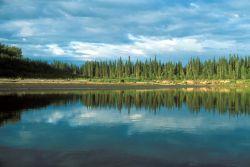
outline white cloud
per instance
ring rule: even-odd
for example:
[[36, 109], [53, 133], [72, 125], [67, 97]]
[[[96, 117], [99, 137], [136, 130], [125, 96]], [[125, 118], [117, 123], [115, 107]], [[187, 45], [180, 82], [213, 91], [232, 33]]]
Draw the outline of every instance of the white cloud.
[[198, 4], [194, 3], [190, 3], [190, 6], [194, 8], [199, 9], [200, 7]]
[[55, 55], [64, 55], [65, 53], [65, 51], [56, 44], [51, 44], [47, 45], [47, 46], [51, 52]]
[[196, 36], [177, 38], [152, 37], [146, 36], [135, 36], [131, 34], [128, 34], [128, 39], [132, 42], [127, 44], [117, 44], [97, 43], [75, 42], [71, 42], [69, 46], [73, 51], [74, 53], [80, 54], [85, 60], [91, 60], [101, 58], [105, 58], [109, 57], [116, 58], [119, 56], [126, 56], [131, 55], [136, 57], [158, 55], [165, 55], [171, 53], [177, 54], [180, 53], [203, 53], [207, 51], [219, 51], [226, 50], [232, 53], [237, 51], [237, 49], [242, 49], [247, 47], [239, 44], [233, 40], [219, 40], [205, 39], [205, 37], [200, 36]]
[[148, 36], [135, 36], [129, 33], [128, 38], [131, 42], [123, 44], [103, 43], [97, 43], [74, 41], [70, 42], [62, 47], [54, 43], [46, 45], [28, 45], [26, 44], [18, 47], [25, 46], [25, 49], [35, 50], [39, 50], [38, 55], [61, 56], [66, 56], [71, 57], [72, 60], [86, 60], [113, 59], [117, 59], [120, 57], [126, 58], [130, 55], [132, 59], [142, 59], [156, 55], [162, 57], [172, 55], [176, 55], [185, 56], [183, 55], [191, 56], [199, 54], [199, 55], [216, 52], [222, 55], [225, 53], [238, 53], [238, 51], [247, 52], [249, 44], [238, 43], [234, 40], [229, 40], [211, 39], [205, 36], [194, 36], [175, 38], [162, 37]]
[[240, 15], [236, 13], [237, 14], [233, 14], [231, 15], [235, 18], [239, 18], [240, 16]]
[[69, 48], [72, 49], [72, 54], [77, 53], [75, 54], [81, 55], [83, 59], [87, 60], [91, 60], [101, 58], [107, 58], [109, 57], [116, 58], [119, 56], [127, 56], [129, 55], [137, 57], [157, 55], [164, 55], [174, 53], [203, 53], [212, 49], [219, 51], [228, 49], [228, 51], [235, 51], [232, 49], [237, 49], [239, 46], [235, 41], [231, 40], [225, 40], [223, 41], [207, 39], [198, 36], [177, 38], [152, 37], [144, 36], [135, 36], [131, 34], [128, 34], [128, 39], [132, 42], [127, 44], [119, 44], [97, 43], [91, 43], [75, 41], [69, 43]]
[[128, 44], [117, 44], [95, 43], [90, 43], [75, 41], [70, 43], [69, 48], [71, 48], [75, 53], [80, 54], [85, 58], [93, 58], [91, 59], [102, 58], [112, 56], [129, 56], [127, 55], [140, 56], [138, 57], [159, 54], [164, 54], [172, 52], [179, 52], [183, 51], [190, 52], [202, 52], [203, 48], [202, 44], [195, 39], [189, 38], [177, 38], [169, 39], [154, 37], [149, 37], [141, 36], [137, 37], [130, 34], [129, 33], [128, 37], [132, 42]]
[[143, 36], [135, 37], [131, 38], [131, 35], [129, 36], [132, 40], [133, 38], [134, 46], [135, 48], [139, 48], [140, 49], [145, 50], [146, 53], [153, 54], [162, 54], [172, 52], [184, 51], [189, 52], [199, 52], [203, 51], [203, 49], [201, 43], [196, 39], [190, 37], [176, 38], [171, 38], [153, 37], [149, 37]]
[[21, 37], [28, 37], [33, 35], [34, 34], [34, 30], [30, 27], [26, 26], [28, 27], [21, 27], [21, 28], [17, 35]]
[[22, 38], [33, 36], [36, 32], [37, 34], [37, 30], [31, 22], [22, 20], [17, 20], [19, 21], [11, 21], [6, 23], [2, 25], [3, 27], [4, 28], [8, 30], [12, 30], [16, 31], [16, 34], [15, 35], [19, 37], [24, 37]]
[[69, 46], [73, 51], [73, 53], [79, 54], [86, 60], [91, 60], [99, 58], [108, 58], [113, 56], [113, 58], [120, 56], [126, 56], [131, 55], [140, 56], [144, 55], [144, 53], [142, 49], [136, 47], [132, 44], [112, 44], [100, 43], [96, 43], [76, 42], [71, 42]]
[[0, 36], [0, 41], [7, 41], [9, 40], [5, 38], [1, 38]]

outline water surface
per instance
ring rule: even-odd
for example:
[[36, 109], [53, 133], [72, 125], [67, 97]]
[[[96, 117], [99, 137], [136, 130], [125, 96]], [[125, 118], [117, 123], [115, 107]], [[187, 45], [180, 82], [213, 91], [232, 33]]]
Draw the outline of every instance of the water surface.
[[50, 92], [0, 94], [0, 103], [1, 107], [0, 116], [0, 166], [81, 166], [168, 166], [172, 167], [187, 166], [216, 166], [220, 167], [233, 166], [248, 167], [250, 163], [250, 92], [233, 90], [215, 91], [184, 89], [186, 90], [172, 89], [168, 90], [136, 91], [110, 91]]

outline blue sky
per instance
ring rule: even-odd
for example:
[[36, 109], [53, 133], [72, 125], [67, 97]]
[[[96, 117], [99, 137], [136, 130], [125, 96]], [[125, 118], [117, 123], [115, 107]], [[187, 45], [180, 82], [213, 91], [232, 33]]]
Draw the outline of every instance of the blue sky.
[[191, 56], [199, 56], [204, 59], [232, 54], [247, 55], [250, 53], [250, 0], [142, 0], [0, 0], [0, 42], [21, 47], [25, 56], [34, 59], [38, 59], [51, 60], [55, 59], [74, 62], [81, 62], [87, 60], [114, 59], [121, 57], [126, 58], [130, 55], [132, 59], [143, 59], [156, 56], [162, 60], [186, 60]]

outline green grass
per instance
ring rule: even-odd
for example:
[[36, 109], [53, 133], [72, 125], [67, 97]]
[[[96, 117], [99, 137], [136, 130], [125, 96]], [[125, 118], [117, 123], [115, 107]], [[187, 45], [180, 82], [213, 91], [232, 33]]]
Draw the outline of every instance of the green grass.
[[[166, 84], [166, 82], [163, 81], [167, 81], [167, 83], [175, 84], [189, 84], [186, 82], [191, 81], [196, 81], [197, 83], [205, 81], [209, 83], [207, 85], [228, 85], [232, 85], [230, 86], [237, 85], [250, 85], [250, 79], [240, 80], [219, 80], [221, 79], [213, 80], [205, 79], [193, 80], [187, 79], [189, 80], [173, 80], [155, 79], [151, 79], [153, 80], [148, 79], [130, 78], [92, 78], [83, 78], [80, 77], [72, 79], [75, 80], [85, 80], [91, 82], [110, 83], [133, 83], [142, 82], [147, 83]], [[225, 83], [222, 82], [225, 81], [229, 81]], [[222, 83], [219, 83], [220, 82]]]

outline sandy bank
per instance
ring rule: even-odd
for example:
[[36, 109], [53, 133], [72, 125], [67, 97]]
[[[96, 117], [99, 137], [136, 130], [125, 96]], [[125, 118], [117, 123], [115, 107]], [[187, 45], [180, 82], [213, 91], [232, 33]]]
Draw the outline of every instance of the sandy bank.
[[153, 89], [176, 88], [185, 88], [218, 87], [224, 88], [227, 87], [234, 87], [249, 88], [250, 86], [248, 82], [244, 83], [240, 81], [234, 82], [227, 80], [214, 80], [208, 81], [204, 80], [200, 80], [191, 81], [193, 80], [179, 81], [171, 81], [167, 80], [159, 81], [156, 80], [148, 82], [127, 82], [123, 83], [115, 82], [101, 82], [95, 81], [95, 82], [82, 79], [82, 80], [57, 79], [56, 79], [0, 79], [0, 91], [26, 90], [84, 90], [109, 90], [132, 89]]

